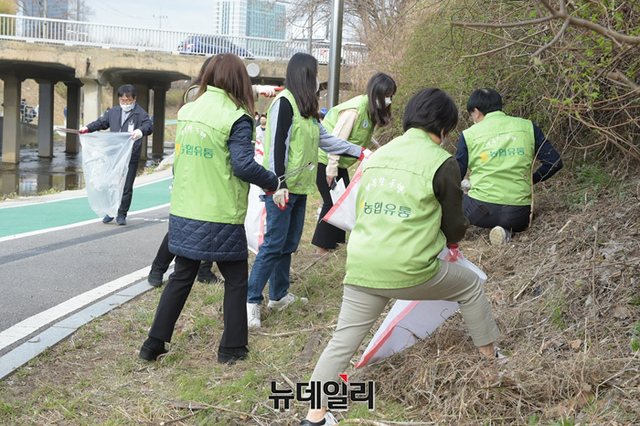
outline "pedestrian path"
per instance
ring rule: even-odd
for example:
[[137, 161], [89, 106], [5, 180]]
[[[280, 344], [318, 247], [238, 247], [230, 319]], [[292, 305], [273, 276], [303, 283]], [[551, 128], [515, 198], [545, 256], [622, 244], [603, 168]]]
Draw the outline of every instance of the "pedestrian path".
[[[31, 202], [19, 202], [15, 203], [9, 202], [0, 203], [0, 238], [57, 227], [98, 219], [98, 218], [89, 205], [85, 190], [77, 191], [80, 195], [70, 198], [55, 198], [49, 201]], [[170, 185], [172, 177], [169, 175], [160, 180], [140, 184], [134, 187], [133, 199], [129, 213], [146, 209], [170, 203], [171, 192]]]

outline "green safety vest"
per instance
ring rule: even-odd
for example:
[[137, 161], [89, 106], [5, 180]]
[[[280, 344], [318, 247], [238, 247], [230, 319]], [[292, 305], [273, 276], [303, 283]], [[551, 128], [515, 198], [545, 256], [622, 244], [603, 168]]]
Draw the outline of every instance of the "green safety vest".
[[486, 115], [483, 120], [463, 132], [468, 149], [471, 188], [468, 195], [477, 200], [495, 204], [521, 206], [532, 204], [532, 166], [535, 155], [535, 140], [532, 122], [521, 118], [511, 117], [500, 111], [496, 111]]
[[377, 150], [371, 158], [364, 162], [361, 182], [357, 197], [355, 226], [348, 240], [345, 284], [374, 288], [406, 288], [426, 282], [438, 272], [441, 263], [437, 257], [444, 247], [446, 239], [441, 230], [442, 209], [433, 191], [433, 179], [436, 171], [451, 155], [434, 143], [424, 130], [414, 128]]
[[234, 123], [244, 115], [251, 116], [246, 110], [238, 108], [223, 90], [208, 85], [207, 91], [195, 101], [187, 103], [179, 110], [175, 149], [174, 170], [175, 175], [171, 199], [170, 214], [186, 218], [210, 222], [234, 224], [243, 224], [247, 212], [249, 184], [234, 176], [230, 163], [230, 155], [227, 143]]
[[[369, 114], [368, 107], [368, 95], [361, 95], [353, 98], [330, 109], [326, 117], [322, 123], [323, 127], [331, 134], [337, 123], [340, 112], [350, 109], [357, 109], [358, 117], [348, 138], [349, 142], [353, 143], [365, 148], [370, 144], [374, 129], [374, 124]], [[337, 167], [346, 169], [356, 162], [357, 158], [341, 156]], [[326, 165], [328, 164], [328, 154], [320, 148], [317, 161]]]
[[[316, 170], [318, 157], [319, 129], [317, 120], [313, 117], [303, 118], [292, 94], [289, 90], [285, 89], [275, 98], [274, 103], [278, 101], [280, 97], [285, 97], [290, 103], [294, 113], [290, 136], [285, 173], [292, 171], [309, 163], [313, 164], [313, 169], [306, 168], [287, 179], [286, 184], [290, 193], [306, 195], [314, 193], [316, 188]], [[264, 140], [264, 155], [263, 164], [265, 168], [274, 171], [275, 169], [271, 164], [271, 145], [272, 139], [270, 122], [272, 114], [269, 114]]]

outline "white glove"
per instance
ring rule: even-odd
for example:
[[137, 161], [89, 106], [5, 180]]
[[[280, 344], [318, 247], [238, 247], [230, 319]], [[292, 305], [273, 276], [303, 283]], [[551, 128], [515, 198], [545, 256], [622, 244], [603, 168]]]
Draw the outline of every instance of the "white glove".
[[84, 126], [79, 129], [79, 133], [84, 134], [88, 133], [88, 127]]
[[135, 129], [132, 135], [132, 139], [137, 140], [142, 138], [143, 136], [143, 134], [141, 130], [139, 129]]
[[273, 197], [273, 201], [281, 210], [285, 210], [287, 208], [287, 204], [289, 200], [289, 192], [287, 188], [280, 188], [274, 193]]
[[275, 86], [263, 85], [256, 85], [256, 91], [264, 96], [269, 98], [271, 97], [275, 97], [276, 95]]

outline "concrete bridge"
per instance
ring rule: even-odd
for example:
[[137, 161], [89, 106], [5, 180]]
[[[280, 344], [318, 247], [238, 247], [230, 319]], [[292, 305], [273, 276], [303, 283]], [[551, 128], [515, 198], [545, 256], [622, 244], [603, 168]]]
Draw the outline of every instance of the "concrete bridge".
[[[153, 100], [154, 127], [152, 153], [163, 153], [166, 92], [173, 81], [192, 79], [198, 72], [206, 56], [179, 54], [174, 43], [170, 49], [134, 46], [128, 48], [117, 43], [113, 45], [61, 39], [51, 37], [64, 31], [54, 30], [53, 23], [60, 22], [67, 24], [73, 21], [60, 21], [31, 18], [35, 21], [51, 21], [49, 26], [34, 36], [5, 25], [1, 19], [13, 16], [0, 15], [0, 77], [4, 82], [4, 111], [2, 163], [18, 163], [20, 159], [20, 119], [21, 83], [27, 79], [34, 79], [39, 85], [39, 104], [38, 131], [39, 157], [53, 157], [53, 111], [54, 85], [62, 81], [67, 89], [67, 128], [79, 129], [82, 116], [84, 125], [101, 117], [101, 86], [110, 85], [115, 89], [124, 84], [133, 84], [138, 92], [137, 101], [147, 112]], [[254, 84], [266, 84], [279, 85], [284, 81], [287, 63], [286, 58], [262, 57], [257, 56], [250, 59], [244, 58]], [[66, 134], [66, 152], [79, 152], [79, 143], [76, 134]], [[319, 77], [325, 88], [328, 76], [328, 65], [320, 64]], [[349, 67], [342, 67], [341, 84], [349, 84]], [[143, 142], [143, 157], [148, 151], [146, 137]], [[114, 89], [113, 105], [118, 104], [117, 95]], [[288, 47], [287, 52], [302, 51]], [[88, 30], [71, 32], [88, 34]], [[187, 36], [181, 33], [178, 38]]]

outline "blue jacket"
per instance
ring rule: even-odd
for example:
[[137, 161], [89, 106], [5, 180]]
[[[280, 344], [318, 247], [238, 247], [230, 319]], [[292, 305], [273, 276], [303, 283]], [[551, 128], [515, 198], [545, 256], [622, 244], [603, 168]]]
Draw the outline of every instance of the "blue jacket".
[[[120, 105], [113, 107], [106, 111], [104, 115], [97, 120], [90, 123], [86, 126], [90, 132], [94, 132], [100, 130], [110, 129], [111, 132], [129, 132], [129, 123], [133, 120], [133, 129], [140, 129], [145, 137], [153, 133], [153, 124], [147, 112], [136, 103], [123, 125], [121, 125], [121, 118], [122, 110]], [[134, 142], [132, 154], [130, 162], [135, 163], [139, 162], [141, 154], [142, 139], [139, 139]]]

